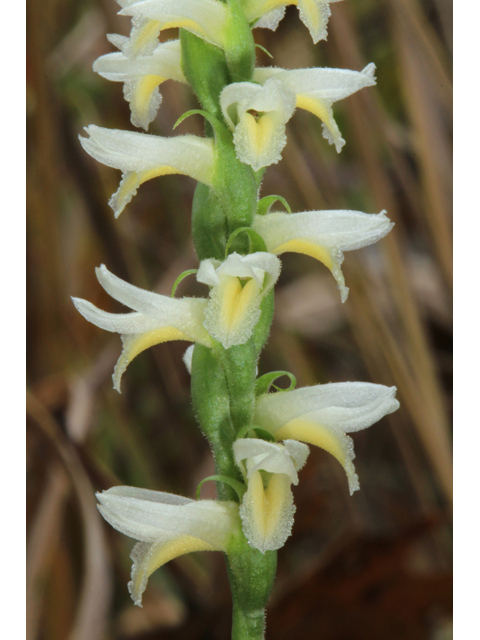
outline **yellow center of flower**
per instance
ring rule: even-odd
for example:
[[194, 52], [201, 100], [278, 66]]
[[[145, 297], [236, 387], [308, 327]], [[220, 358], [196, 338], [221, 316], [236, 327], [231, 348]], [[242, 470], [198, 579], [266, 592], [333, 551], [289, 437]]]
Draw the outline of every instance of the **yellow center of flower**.
[[269, 113], [260, 114], [256, 116], [246, 111], [242, 118], [243, 124], [248, 141], [255, 154], [259, 156], [267, 147], [271, 146], [272, 140], [275, 136], [278, 125], [273, 115]]
[[340, 441], [336, 435], [326, 428], [318, 424], [299, 418], [297, 418], [287, 423], [274, 433], [277, 440], [293, 439], [302, 441], [319, 447], [328, 452], [336, 458], [345, 469], [346, 460], [345, 454]]
[[272, 253], [279, 254], [286, 252], [292, 252], [305, 254], [318, 260], [324, 264], [328, 269], [333, 270], [334, 266], [331, 255], [327, 249], [317, 244], [315, 244], [308, 240], [300, 239], [294, 239], [282, 244], [271, 250]]
[[138, 113], [141, 119], [147, 116], [150, 102], [153, 91], [166, 79], [162, 76], [150, 74], [143, 77], [137, 82], [132, 102], [131, 101], [132, 110]]
[[328, 108], [322, 101], [306, 95], [297, 94], [296, 101], [296, 107], [310, 112], [319, 118], [333, 134], [333, 128], [330, 113]]
[[270, 538], [277, 528], [284, 512], [285, 508], [285, 504], [289, 499], [291, 480], [284, 474], [272, 474], [269, 479], [268, 485], [265, 490], [263, 480], [260, 472], [256, 471], [250, 477], [248, 481], [248, 490], [251, 496], [252, 514], [256, 529], [260, 538]]
[[243, 288], [238, 277], [228, 276], [222, 285], [221, 320], [228, 331], [234, 331], [242, 321], [251, 308], [253, 303], [258, 296], [260, 288], [259, 284], [253, 279], [250, 279]]

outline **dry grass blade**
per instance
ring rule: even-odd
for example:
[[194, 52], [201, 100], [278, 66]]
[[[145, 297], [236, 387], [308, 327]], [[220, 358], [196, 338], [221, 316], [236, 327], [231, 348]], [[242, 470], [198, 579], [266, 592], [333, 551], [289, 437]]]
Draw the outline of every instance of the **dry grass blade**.
[[61, 433], [51, 414], [36, 399], [31, 393], [27, 391], [27, 413], [58, 453], [71, 481], [79, 504], [84, 531], [84, 559], [85, 563], [83, 584], [73, 628], [69, 636], [70, 640], [99, 640], [104, 637], [107, 615], [110, 603], [111, 585], [107, 551], [101, 521], [96, 508], [93, 488], [73, 448]]

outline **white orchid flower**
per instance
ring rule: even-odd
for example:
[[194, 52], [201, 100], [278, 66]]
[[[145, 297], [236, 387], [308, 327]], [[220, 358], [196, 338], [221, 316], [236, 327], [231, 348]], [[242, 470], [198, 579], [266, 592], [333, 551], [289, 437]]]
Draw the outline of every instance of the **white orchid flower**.
[[139, 353], [154, 345], [173, 340], [185, 340], [211, 346], [211, 340], [203, 326], [205, 306], [208, 300], [193, 298], [173, 298], [144, 290], [125, 282], [111, 273], [103, 265], [96, 269], [97, 279], [106, 292], [120, 302], [134, 310], [130, 313], [109, 313], [99, 309], [91, 303], [82, 299], [72, 298], [76, 308], [88, 321], [107, 331], [120, 333], [123, 344], [123, 350], [116, 364], [113, 376], [114, 387], [119, 393], [121, 378], [128, 365]]
[[244, 343], [249, 339], [260, 316], [260, 303], [275, 284], [280, 273], [281, 264], [278, 258], [270, 253], [259, 252], [244, 256], [233, 253], [223, 262], [212, 259], [201, 261], [196, 280], [211, 287], [209, 302], [205, 309], [205, 317], [204, 326], [210, 335], [226, 348]]
[[395, 398], [396, 388], [377, 384], [357, 382], [346, 382], [311, 386], [293, 390], [262, 395], [257, 398], [254, 423], [271, 432], [278, 441], [289, 438], [305, 442], [322, 448], [334, 456], [344, 467], [348, 479], [350, 494], [359, 489], [358, 479], [353, 463], [354, 456], [353, 441], [347, 434], [367, 428], [385, 416], [397, 410], [400, 405]]
[[219, 0], [119, 0], [119, 4], [124, 8], [119, 13], [123, 15], [132, 16], [134, 26], [130, 37], [138, 50], [138, 42], [148, 42], [154, 33], [157, 38], [159, 31], [171, 28], [184, 28], [205, 40], [224, 49], [230, 13], [227, 5]]
[[258, 439], [247, 438], [237, 440], [233, 446], [235, 459], [247, 483], [247, 490], [243, 497], [240, 508], [243, 530], [250, 544], [263, 552], [281, 548], [291, 533], [295, 508], [290, 484], [298, 485], [298, 471], [304, 466], [310, 450], [306, 445], [294, 440], [286, 440], [282, 445]]
[[234, 133], [234, 140], [237, 157], [240, 161], [250, 165], [256, 171], [266, 166], [277, 163], [281, 158], [281, 152], [286, 143], [285, 124], [292, 116], [295, 109], [295, 96], [284, 83], [274, 78], [267, 80], [263, 86], [249, 82], [240, 82], [227, 85], [221, 93], [220, 102], [224, 116], [229, 126]]
[[276, 29], [285, 12], [285, 7], [289, 5], [297, 5], [300, 14], [300, 18], [305, 25], [309, 30], [314, 43], [327, 38], [327, 28], [328, 20], [331, 14], [330, 4], [341, 0], [243, 0], [243, 6], [248, 19], [251, 23], [257, 21], [254, 26], [268, 28], [274, 30]]
[[386, 235], [394, 225], [384, 213], [370, 214], [356, 211], [342, 210], [329, 210], [327, 211], [310, 211], [291, 214], [283, 213], [269, 213], [255, 216], [252, 228], [263, 238], [268, 251], [278, 255], [287, 252], [303, 253], [320, 261], [330, 269], [340, 291], [342, 302], [346, 301], [348, 293], [341, 267], [344, 257], [342, 252], [361, 248], [373, 244]]
[[117, 52], [104, 55], [98, 58], [93, 65], [93, 70], [108, 80], [124, 83], [124, 98], [129, 102], [131, 111], [131, 121], [134, 126], [142, 127], [146, 130], [155, 117], [162, 100], [158, 87], [165, 81], [170, 79], [181, 82], [187, 83], [181, 68], [181, 49], [179, 40], [173, 40], [158, 45], [150, 55], [131, 57], [122, 52]]
[[117, 530], [126, 535], [140, 541], [134, 546], [131, 556], [133, 563], [128, 589], [135, 604], [140, 607], [149, 576], [157, 569], [171, 560], [187, 553], [198, 551], [226, 551], [230, 538], [239, 531], [238, 505], [233, 502], [206, 500], [197, 501], [172, 494], [124, 486], [119, 486], [97, 494], [99, 512]]
[[340, 152], [345, 142], [333, 117], [332, 104], [353, 94], [363, 88], [375, 85], [375, 65], [371, 63], [360, 72], [343, 69], [319, 68], [286, 70], [276, 67], [256, 68], [254, 74], [254, 81], [263, 85], [269, 82], [274, 78], [283, 83], [296, 97], [295, 107], [311, 112], [323, 122], [323, 136]]
[[214, 167], [214, 145], [213, 140], [192, 135], [177, 136], [169, 138], [142, 133], [111, 129], [90, 125], [84, 129], [89, 134], [90, 138], [80, 137], [80, 141], [86, 152], [98, 161], [108, 166], [121, 170], [123, 174], [119, 188], [109, 202], [117, 218], [132, 198], [141, 184], [150, 179], [163, 175], [180, 174], [187, 175], [211, 187]]

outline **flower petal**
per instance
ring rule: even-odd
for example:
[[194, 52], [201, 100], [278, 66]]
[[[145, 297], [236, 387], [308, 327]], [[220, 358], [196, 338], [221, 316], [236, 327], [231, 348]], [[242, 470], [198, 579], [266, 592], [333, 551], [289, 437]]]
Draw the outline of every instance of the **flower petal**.
[[108, 80], [124, 82], [124, 92], [125, 98], [130, 104], [132, 125], [146, 128], [155, 117], [162, 99], [157, 87], [166, 80], [171, 79], [186, 83], [187, 82], [181, 69], [181, 52], [179, 39], [160, 44], [151, 55], [130, 57], [121, 52], [112, 53], [102, 56], [95, 61], [93, 69]]
[[122, 170], [124, 174], [119, 189], [113, 196], [110, 203], [117, 217], [135, 194], [140, 184], [154, 177], [171, 174], [184, 174], [208, 185], [212, 183], [214, 159], [214, 149], [212, 140], [191, 135], [168, 138], [141, 133], [110, 129], [90, 125], [85, 128], [90, 138], [79, 137], [84, 150], [100, 162], [108, 166]]
[[171, 560], [191, 552], [204, 551], [214, 551], [218, 549], [200, 539], [187, 535], [183, 535], [172, 539], [164, 540], [154, 543], [139, 542], [134, 547], [131, 554], [132, 563], [131, 580], [128, 584], [128, 589], [133, 601], [135, 605], [142, 607], [142, 597], [147, 585], [148, 579], [153, 572]]
[[291, 533], [295, 509], [292, 492], [290, 487], [291, 483], [289, 476], [282, 474], [274, 474], [269, 478], [268, 488], [264, 488], [262, 477], [259, 471], [255, 471], [249, 478], [247, 491], [244, 496], [240, 508], [240, 514], [243, 530], [250, 544], [264, 553], [269, 550], [275, 550], [281, 548]]
[[329, 211], [311, 211], [292, 214], [274, 213], [254, 217], [253, 229], [261, 236], [270, 252], [278, 255], [285, 252], [296, 252], [311, 256], [323, 263], [332, 271], [342, 295], [342, 302], [346, 300], [348, 293], [340, 267], [343, 261], [343, 251], [361, 248], [374, 243], [385, 236], [393, 228], [393, 224], [386, 216], [384, 211], [378, 214], [368, 214], [356, 211], [338, 210]]
[[100, 511], [113, 527], [130, 537], [147, 542], [153, 542], [163, 536], [191, 535], [219, 549], [224, 549], [229, 538], [234, 524], [237, 506], [233, 503], [210, 500], [193, 500], [172, 494], [128, 487], [116, 487], [97, 494]]
[[255, 438], [247, 438], [234, 441], [233, 448], [236, 464], [242, 469], [241, 461], [248, 460], [246, 471], [247, 478], [249, 478], [256, 472], [262, 470], [272, 473], [278, 474], [278, 473], [287, 475], [290, 479], [291, 484], [298, 484], [298, 477], [297, 472], [305, 463], [309, 453], [309, 449], [305, 444], [289, 440], [284, 444], [278, 444]]
[[225, 550], [231, 535], [238, 530], [238, 505], [232, 502], [221, 502], [208, 500], [196, 501], [171, 494], [128, 487], [115, 487], [98, 495], [99, 509], [105, 519], [115, 528], [125, 534], [141, 541], [132, 550], [132, 579], [128, 587], [135, 604], [141, 606], [142, 595], [152, 572], [170, 560], [186, 553], [202, 550]]
[[334, 119], [331, 105], [335, 102], [351, 95], [361, 89], [376, 84], [375, 75], [375, 66], [372, 62], [360, 72], [342, 69], [319, 68], [286, 70], [275, 67], [257, 68], [254, 74], [254, 80], [264, 85], [270, 78], [275, 78], [285, 84], [296, 96], [296, 107], [310, 111], [322, 121], [324, 137], [335, 146], [338, 153], [345, 143]]
[[288, 438], [305, 442], [318, 446], [329, 452], [344, 466], [348, 479], [351, 494], [359, 488], [358, 481], [353, 465], [354, 453], [352, 440], [345, 434], [366, 428], [398, 408], [399, 404], [395, 397], [396, 388], [368, 383], [353, 382], [355, 383], [335, 383], [302, 388], [279, 393], [261, 395], [257, 400], [254, 420], [280, 440]]
[[224, 47], [225, 28], [229, 13], [226, 5], [218, 0], [142, 0], [124, 7], [120, 12], [120, 15], [128, 15], [143, 19], [147, 18], [158, 22], [160, 30], [171, 28], [183, 28], [210, 42], [215, 45]]
[[[279, 276], [281, 265], [280, 261], [274, 255], [264, 252], [259, 252], [245, 256], [235, 253], [231, 254], [223, 263], [211, 260], [202, 261], [197, 276], [198, 281], [211, 285], [210, 299], [205, 311], [205, 320], [204, 325], [211, 337], [220, 342], [225, 348], [244, 343], [248, 340], [260, 316], [260, 305], [263, 298], [272, 288]], [[242, 283], [240, 279], [249, 280]]]
[[96, 271], [97, 278], [105, 291], [118, 301], [135, 310], [132, 314], [114, 314], [103, 311], [86, 301], [75, 298], [73, 301], [78, 311], [89, 321], [103, 329], [122, 334], [123, 349], [113, 373], [114, 388], [120, 392], [121, 378], [129, 363], [140, 353], [150, 347], [163, 342], [175, 340], [186, 340], [211, 346], [211, 340], [203, 325], [205, 307], [208, 300], [192, 298], [173, 298], [144, 290], [127, 283], [109, 272], [103, 264]]
[[247, 82], [230, 84], [221, 92], [220, 103], [225, 117], [232, 129], [235, 123], [232, 118], [232, 105], [237, 105], [237, 114], [238, 122], [235, 127], [234, 138], [236, 153], [240, 161], [251, 165], [255, 171], [265, 166], [277, 163], [281, 158], [281, 152], [286, 143], [285, 125], [292, 115], [295, 108], [295, 96], [284, 84], [275, 78], [271, 78], [262, 86]]

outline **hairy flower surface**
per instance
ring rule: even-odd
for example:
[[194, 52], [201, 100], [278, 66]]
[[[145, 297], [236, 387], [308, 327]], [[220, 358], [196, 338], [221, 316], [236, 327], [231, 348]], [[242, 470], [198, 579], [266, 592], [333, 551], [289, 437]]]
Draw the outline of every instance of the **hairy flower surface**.
[[[161, 30], [177, 27], [185, 29], [213, 44], [220, 47], [225, 47], [226, 30], [228, 25], [229, 11], [228, 6], [218, 0], [142, 0], [138, 1], [126, 0], [119, 0], [119, 4], [124, 8], [118, 13], [134, 17], [134, 25], [141, 24], [142, 33], [155, 31], [155, 39]], [[135, 33], [134, 37], [138, 40], [141, 36]]]
[[291, 5], [296, 5], [299, 10], [301, 20], [309, 30], [314, 43], [327, 38], [327, 28], [328, 20], [331, 14], [330, 4], [341, 0], [243, 0], [244, 9], [250, 22], [258, 21], [254, 26], [267, 28], [275, 30], [285, 13], [286, 6]]
[[241, 82], [230, 84], [222, 91], [220, 102], [225, 119], [234, 133], [234, 140], [237, 156], [240, 161], [250, 165], [256, 171], [266, 166], [277, 163], [281, 158], [281, 152], [286, 143], [285, 124], [292, 117], [295, 107], [295, 96], [283, 83], [275, 78], [271, 78], [262, 86], [258, 84], [247, 82]]
[[270, 253], [259, 252], [244, 256], [233, 253], [223, 262], [212, 259], [202, 260], [197, 275], [197, 280], [210, 286], [210, 299], [206, 308], [204, 325], [211, 337], [218, 341], [226, 348], [244, 343], [249, 339], [260, 316], [260, 305], [262, 300], [271, 289], [279, 277], [281, 266], [280, 260]]
[[111, 129], [91, 125], [85, 128], [89, 138], [80, 137], [80, 141], [85, 151], [98, 161], [108, 166], [121, 170], [123, 174], [119, 188], [109, 202], [117, 218], [134, 196], [139, 186], [146, 181], [162, 175], [180, 174], [187, 175], [204, 184], [211, 185], [214, 167], [214, 145], [211, 139], [190, 135], [178, 136], [169, 138], [142, 133]]
[[346, 301], [348, 293], [341, 267], [344, 257], [342, 252], [361, 248], [373, 244], [386, 235], [394, 225], [384, 213], [368, 214], [356, 211], [340, 210], [330, 210], [328, 211], [310, 211], [291, 214], [283, 213], [268, 213], [262, 216], [258, 215], [254, 218], [253, 228], [261, 236], [270, 252], [277, 254], [288, 252], [302, 253], [318, 260], [328, 267], [336, 280], [341, 296], [342, 302]]
[[240, 515], [244, 532], [251, 545], [263, 552], [281, 548], [291, 533], [295, 508], [290, 484], [298, 484], [298, 472], [304, 465], [310, 451], [304, 443], [286, 439], [282, 445], [258, 439], [245, 438], [235, 441], [233, 448], [236, 462], [247, 482], [247, 490], [243, 497], [240, 509]]
[[341, 463], [346, 472], [351, 494], [359, 488], [358, 478], [353, 464], [354, 454], [352, 439], [346, 434], [367, 428], [385, 416], [397, 410], [400, 403], [395, 399], [396, 388], [377, 384], [357, 382], [333, 383], [262, 395], [257, 399], [254, 422], [272, 433], [277, 440], [294, 439], [318, 446], [330, 453]]
[[103, 55], [96, 60], [92, 69], [108, 80], [124, 83], [124, 98], [129, 102], [131, 111], [131, 121], [134, 126], [141, 127], [146, 130], [155, 117], [162, 100], [158, 87], [165, 81], [170, 79], [185, 83], [187, 82], [181, 68], [181, 49], [179, 40], [172, 40], [158, 45], [150, 55], [129, 56], [122, 51]]
[[114, 387], [119, 393], [121, 378], [129, 363], [141, 352], [154, 345], [173, 340], [185, 340], [200, 343], [207, 346], [211, 346], [211, 340], [203, 325], [206, 300], [194, 298], [174, 298], [143, 290], [124, 281], [110, 273], [103, 264], [96, 272], [98, 281], [108, 294], [118, 301], [135, 311], [121, 314], [105, 312], [86, 300], [76, 298], [72, 299], [78, 311], [90, 322], [107, 331], [120, 333], [123, 344], [123, 351], [115, 367], [113, 377]]
[[264, 85], [274, 78], [282, 83], [295, 97], [295, 107], [311, 112], [323, 122], [323, 136], [340, 152], [345, 143], [333, 116], [332, 104], [353, 94], [362, 89], [376, 84], [375, 75], [375, 65], [371, 63], [359, 72], [345, 69], [315, 68], [286, 70], [278, 67], [267, 67], [254, 69], [254, 81]]
[[135, 604], [141, 606], [142, 598], [149, 576], [168, 561], [185, 554], [196, 551], [226, 551], [231, 536], [237, 532], [239, 527], [238, 507], [237, 503], [206, 500], [197, 501], [172, 494], [124, 486], [119, 486], [97, 494], [101, 514], [114, 528], [126, 535], [139, 541], [133, 549], [131, 556], [133, 561], [131, 577], [128, 589]]

